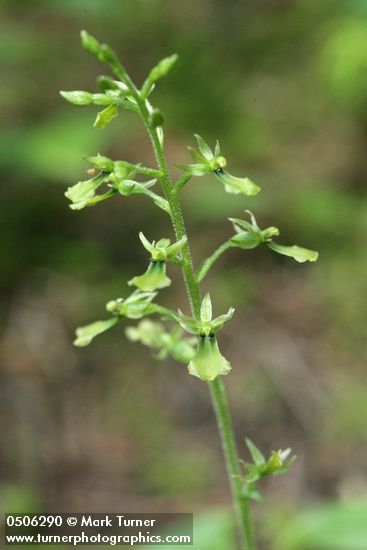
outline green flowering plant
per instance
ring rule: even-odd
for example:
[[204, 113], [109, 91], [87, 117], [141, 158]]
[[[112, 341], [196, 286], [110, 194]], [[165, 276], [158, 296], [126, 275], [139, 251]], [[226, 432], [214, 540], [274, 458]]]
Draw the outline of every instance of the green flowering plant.
[[297, 457], [295, 455], [291, 456], [291, 448], [271, 452], [270, 456], [267, 460], [263, 454], [249, 438], [244, 438], [251, 456], [253, 463], [242, 462], [243, 475], [242, 473], [241, 478], [243, 485], [243, 492], [246, 497], [259, 501], [263, 500], [262, 494], [256, 484], [262, 479], [288, 472]]
[[[68, 188], [65, 194], [73, 211], [95, 205], [114, 196], [126, 198], [136, 195], [144, 195], [171, 218], [175, 240], [166, 237], [150, 242], [141, 231], [138, 236], [149, 255], [148, 266], [143, 274], [132, 277], [127, 284], [136, 288], [128, 297], [111, 300], [105, 305], [109, 318], [77, 328], [74, 344], [80, 347], [88, 346], [93, 339], [127, 319], [139, 321], [136, 325], [125, 327], [125, 335], [130, 341], [139, 342], [150, 348], [157, 359], [163, 359], [169, 356], [186, 365], [189, 374], [208, 384], [224, 452], [237, 522], [241, 549], [253, 550], [255, 546], [249, 506], [250, 500], [260, 498], [257, 482], [264, 478], [287, 471], [295, 459], [289, 458], [290, 450], [273, 452], [268, 461], [251, 441], [246, 440], [254, 463], [243, 463], [239, 460], [223, 379], [231, 370], [231, 363], [219, 350], [217, 335], [234, 314], [234, 308], [230, 307], [227, 313], [213, 318], [210, 294], [201, 299], [200, 283], [217, 260], [228, 248], [236, 247], [247, 251], [262, 245], [279, 254], [292, 257], [298, 262], [317, 261], [318, 253], [295, 245], [289, 246], [282, 245], [272, 240], [280, 235], [276, 226], [260, 229], [253, 214], [247, 210], [250, 219], [230, 218], [235, 233], [194, 270], [179, 195], [180, 191], [192, 178], [211, 175], [223, 185], [225, 192], [250, 197], [258, 193], [261, 188], [248, 177], [236, 177], [227, 171], [227, 161], [222, 155], [218, 140], [213, 151], [201, 136], [194, 134], [198, 150], [188, 147], [194, 163], [177, 166], [184, 173], [176, 182], [172, 180], [166, 160], [163, 129], [164, 117], [162, 112], [151, 104], [150, 97], [158, 81], [169, 74], [177, 66], [177, 54], [162, 59], [150, 72], [140, 88], [133, 82], [113, 50], [83, 30], [80, 39], [85, 50], [107, 66], [114, 76], [100, 75], [97, 80], [99, 91], [61, 91], [61, 95], [68, 102], [79, 107], [94, 105], [101, 107], [93, 123], [94, 128], [102, 130], [126, 110], [136, 113], [140, 118], [151, 141], [157, 164], [154, 168], [132, 163], [127, 160], [114, 160], [99, 154], [87, 158], [89, 179], [81, 181]], [[182, 269], [191, 310], [190, 315], [160, 305], [156, 300], [164, 289], [172, 284], [167, 272], [167, 263]], [[163, 194], [151, 190], [159, 181]], [[152, 320], [150, 316], [156, 316], [159, 320]]]

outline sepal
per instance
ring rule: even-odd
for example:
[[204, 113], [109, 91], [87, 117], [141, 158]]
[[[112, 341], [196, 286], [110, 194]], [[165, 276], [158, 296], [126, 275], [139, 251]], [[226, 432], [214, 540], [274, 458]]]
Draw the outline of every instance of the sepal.
[[116, 104], [112, 103], [110, 105], [98, 113], [95, 120], [93, 125], [94, 127], [102, 129], [106, 127], [112, 120], [118, 116], [118, 110]]
[[152, 261], [158, 262], [161, 261], [179, 261], [181, 258], [181, 253], [183, 249], [187, 242], [187, 238], [186, 235], [172, 245], [170, 239], [163, 238], [156, 242], [154, 241], [150, 242], [144, 235], [141, 231], [139, 237], [145, 249], [150, 253]]
[[212, 306], [210, 296], [211, 295], [207, 294], [202, 301], [200, 315], [200, 320], [185, 315], [179, 310], [175, 317], [176, 320], [184, 330], [192, 334], [205, 335], [209, 335], [214, 334], [220, 330], [226, 322], [232, 318], [235, 310], [232, 306], [227, 313], [213, 319], [212, 318]]
[[119, 92], [119, 97], [125, 97], [130, 94], [128, 87], [124, 83], [120, 81], [114, 80], [110, 77], [103, 75], [97, 76], [97, 82], [99, 87], [102, 92], [106, 92], [111, 91]]
[[94, 156], [85, 157], [85, 159], [88, 163], [92, 164], [95, 169], [101, 171], [109, 173], [113, 172], [115, 165], [114, 161], [113, 161], [107, 157], [99, 154], [98, 154]]
[[209, 161], [212, 161], [215, 157], [210, 147], [209, 146], [202, 137], [198, 134], [194, 134], [198, 147], [203, 158]]
[[200, 334], [202, 329], [202, 325], [201, 321], [193, 318], [184, 314], [181, 310], [178, 310], [177, 314], [174, 315], [174, 318], [179, 325], [187, 332], [190, 334], [194, 334], [196, 335]]

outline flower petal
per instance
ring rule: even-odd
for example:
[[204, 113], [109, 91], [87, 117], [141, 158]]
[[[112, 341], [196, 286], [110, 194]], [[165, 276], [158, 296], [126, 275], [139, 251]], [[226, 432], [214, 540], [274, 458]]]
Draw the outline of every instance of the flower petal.
[[260, 188], [248, 178], [240, 178], [233, 176], [226, 171], [221, 168], [215, 171], [216, 176], [225, 186], [226, 192], [234, 194], [238, 194], [242, 193], [248, 196], [256, 195], [260, 190]]
[[137, 287], [142, 291], [150, 292], [155, 290], [164, 288], [170, 286], [171, 281], [166, 275], [166, 266], [165, 262], [151, 262], [148, 267], [147, 271], [142, 275], [133, 277], [128, 283], [129, 286], [133, 285]]
[[86, 346], [98, 335], [104, 332], [118, 323], [119, 319], [118, 317], [113, 317], [106, 320], [98, 321], [82, 327], [78, 327], [76, 330], [76, 338], [74, 342], [74, 346], [82, 347]]
[[230, 363], [221, 355], [215, 336], [200, 336], [196, 353], [188, 365], [188, 370], [191, 375], [195, 376], [204, 381], [212, 381], [221, 375], [227, 375], [231, 369]]
[[196, 134], [194, 134], [194, 136], [197, 142], [200, 151], [204, 158], [210, 161], [214, 159], [214, 156], [211, 149], [205, 141], [200, 135]]
[[269, 248], [278, 253], [287, 256], [294, 258], [297, 262], [302, 263], [308, 261], [312, 262], [316, 262], [318, 258], [318, 252], [297, 246], [298, 245], [289, 246], [285, 246], [271, 241], [266, 243]]

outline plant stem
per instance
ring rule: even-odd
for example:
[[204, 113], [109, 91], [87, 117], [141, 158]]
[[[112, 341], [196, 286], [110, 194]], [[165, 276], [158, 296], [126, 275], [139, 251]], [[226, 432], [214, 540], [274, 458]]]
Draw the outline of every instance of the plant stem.
[[[215, 412], [230, 484], [240, 540], [241, 550], [255, 550], [248, 499], [242, 492], [238, 453], [224, 385], [219, 377], [214, 381], [208, 383], [213, 407]], [[170, 206], [172, 222], [177, 239], [187, 236], [181, 206], [169, 173], [164, 151], [157, 129], [151, 127], [149, 120], [149, 111], [134, 84], [129, 79], [128, 84], [139, 107], [140, 114], [150, 138], [160, 173], [160, 179], [165, 196]], [[182, 268], [188, 296], [190, 302], [193, 315], [199, 319], [201, 301], [200, 286], [194, 271], [188, 241], [182, 251]]]
[[[217, 377], [214, 381], [209, 383], [211, 397], [216, 417], [226, 463], [228, 477], [231, 489], [238, 528], [242, 547], [248, 550], [254, 550], [254, 538], [250, 513], [249, 500], [243, 495], [239, 464], [238, 454], [227, 400], [225, 387], [221, 378]], [[245, 540], [246, 546], [242, 545]]]
[[[227, 469], [228, 476], [232, 494], [241, 544], [241, 548], [248, 550], [254, 550], [252, 529], [248, 499], [242, 493], [238, 454], [230, 415], [227, 401], [225, 387], [219, 376], [215, 381], [208, 383], [212, 402], [216, 417]], [[182, 212], [178, 199], [171, 182], [163, 150], [157, 134], [149, 131], [159, 167], [162, 173], [161, 179], [166, 198], [171, 208], [171, 215], [177, 239], [183, 237], [186, 233]], [[186, 286], [193, 314], [197, 318], [199, 317], [201, 300], [199, 284], [194, 273], [189, 247], [187, 243], [183, 255], [183, 269]]]
[[192, 174], [184, 174], [175, 184], [174, 189], [175, 193], [178, 193], [190, 180], [192, 176], [190, 175]]
[[229, 240], [224, 243], [217, 248], [212, 255], [203, 262], [199, 267], [197, 274], [197, 279], [199, 283], [202, 281], [217, 259], [227, 250], [233, 246], [232, 242]]

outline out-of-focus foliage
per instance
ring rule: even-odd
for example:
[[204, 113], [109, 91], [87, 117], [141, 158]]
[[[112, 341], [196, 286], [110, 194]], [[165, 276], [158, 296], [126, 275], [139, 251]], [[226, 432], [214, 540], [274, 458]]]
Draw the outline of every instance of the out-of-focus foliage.
[[[304, 510], [293, 517], [289, 517], [285, 520], [278, 517], [277, 526], [272, 518], [273, 528], [272, 539], [275, 550], [344, 550], [349, 549], [362, 550], [366, 547], [367, 533], [366, 521], [367, 505], [366, 500], [348, 502], [316, 504]], [[280, 530], [278, 524], [282, 525]]]
[[[235, 550], [235, 540], [233, 524], [232, 520], [227, 510], [219, 510], [214, 509], [201, 515], [194, 520], [194, 543], [191, 548], [194, 550], [222, 550], [224, 547], [227, 550]], [[179, 550], [183, 545], [171, 545], [172, 550]], [[171, 531], [167, 531], [167, 535], [171, 532], [175, 534], [176, 525], [171, 525]], [[165, 546], [156, 545], [157, 550], [164, 550]], [[145, 549], [150, 549], [146, 545]], [[178, 532], [176, 528], [176, 533]]]
[[[279, 226], [284, 244], [296, 242], [320, 252], [319, 263], [301, 266], [267, 250], [229, 250], [204, 281], [220, 312], [234, 303], [241, 313], [223, 331], [221, 349], [233, 368], [227, 382], [240, 443], [246, 434], [263, 449], [292, 447], [299, 458], [289, 475], [264, 484], [264, 493], [301, 509], [311, 495], [314, 502], [362, 492], [367, 488], [364, 473], [367, 440], [365, 427], [367, 291], [366, 127], [367, 121], [366, 55], [367, 9], [364, 0], [251, 0], [247, 2], [140, 0], [62, 0], [2, 0], [0, 14], [2, 83], [0, 95], [2, 129], [0, 139], [1, 190], [0, 213], [1, 282], [0, 399], [0, 485], [30, 487], [43, 509], [108, 510], [171, 509], [198, 512], [229, 500], [206, 389], [177, 363], [157, 364], [146, 349], [138, 350], [124, 338], [125, 325], [100, 337], [90, 349], [72, 349], [74, 327], [97, 318], [110, 295], [128, 296], [127, 280], [145, 269], [146, 256], [135, 248], [139, 229], [155, 241], [165, 234], [173, 240], [166, 217], [142, 196], [118, 197], [96, 208], [71, 211], [63, 194], [69, 186], [86, 178], [84, 157], [100, 153], [112, 158], [153, 164], [150, 147], [132, 113], [124, 113], [102, 132], [91, 127], [94, 116], [61, 100], [59, 89], [97, 90], [95, 78], [100, 66], [79, 47], [79, 29], [85, 28], [114, 47], [138, 84], [160, 58], [178, 52], [178, 68], [154, 92], [156, 104], [164, 111], [168, 154], [172, 163], [188, 164], [193, 131], [213, 145], [218, 138], [233, 174], [247, 173], [263, 190], [255, 197], [224, 194], [222, 184], [209, 174], [190, 182], [182, 192], [196, 266], [207, 249], [214, 249], [234, 233], [226, 217], [242, 218], [245, 207], [255, 210], [260, 227]], [[175, 267], [166, 268], [173, 285], [162, 291], [162, 300], [188, 311]], [[298, 540], [292, 548], [304, 549]]]

